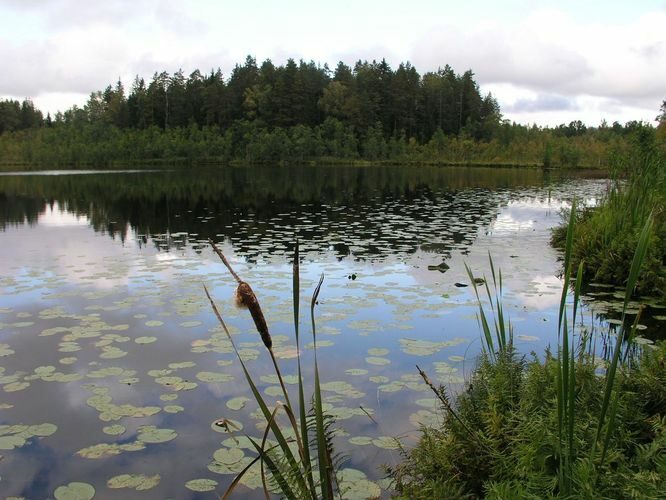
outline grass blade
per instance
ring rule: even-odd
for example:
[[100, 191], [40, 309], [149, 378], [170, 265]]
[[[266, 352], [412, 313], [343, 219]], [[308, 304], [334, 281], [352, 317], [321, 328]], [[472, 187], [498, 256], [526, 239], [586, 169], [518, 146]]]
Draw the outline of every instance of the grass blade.
[[[595, 445], [599, 440], [602, 433], [606, 417], [612, 397], [617, 399], [618, 395], [614, 391], [614, 385], [618, 363], [625, 335], [625, 323], [627, 307], [637, 282], [642, 264], [648, 249], [648, 245], [653, 223], [652, 215], [650, 215], [641, 232], [638, 243], [632, 262], [626, 287], [622, 315], [622, 325], [617, 338], [612, 360], [606, 375], [606, 384], [597, 430]], [[609, 424], [606, 429], [606, 436], [604, 440], [600, 465], [603, 465], [608, 444], [612, 430], [612, 425]], [[614, 411], [611, 411], [610, 422], [614, 421]], [[616, 409], [617, 405], [615, 403], [611, 406]]]
[[315, 483], [313, 475], [310, 451], [308, 444], [308, 435], [306, 410], [300, 351], [300, 277], [300, 266], [299, 243], [296, 239], [294, 251], [292, 279], [292, 294], [297, 357], [298, 383], [299, 413], [300, 429], [301, 440], [304, 444], [302, 454], [303, 458], [304, 474], [312, 492], [316, 492]]
[[325, 433], [320, 381], [318, 369], [316, 342], [316, 325], [314, 313], [316, 303], [324, 278], [322, 274], [312, 296], [310, 311], [311, 313], [311, 323], [314, 347], [314, 376], [315, 380], [314, 397], [314, 407], [317, 445], [320, 481], [322, 498], [326, 500], [333, 499], [332, 461], [329, 455]]

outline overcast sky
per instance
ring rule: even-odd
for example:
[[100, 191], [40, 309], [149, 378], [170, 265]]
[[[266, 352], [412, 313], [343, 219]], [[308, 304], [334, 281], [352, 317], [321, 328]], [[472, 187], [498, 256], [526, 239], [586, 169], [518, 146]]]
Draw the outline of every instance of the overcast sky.
[[472, 68], [483, 93], [491, 92], [498, 98], [504, 117], [518, 122], [554, 125], [580, 119], [592, 126], [606, 121], [653, 120], [666, 96], [666, 0], [603, 1], [469, 0], [294, 1], [160, 0], [0, 0], [0, 97], [22, 99], [29, 96], [44, 113], [83, 105], [92, 91], [100, 90], [121, 78], [128, 89], [136, 74], [150, 80], [154, 72], [206, 70], [219, 67], [227, 77], [236, 63], [242, 63], [248, 54], [280, 64], [290, 57], [329, 64], [332, 69], [339, 60], [351, 65], [358, 59], [385, 59], [395, 68], [402, 61], [410, 61], [421, 74], [449, 64], [458, 74]]

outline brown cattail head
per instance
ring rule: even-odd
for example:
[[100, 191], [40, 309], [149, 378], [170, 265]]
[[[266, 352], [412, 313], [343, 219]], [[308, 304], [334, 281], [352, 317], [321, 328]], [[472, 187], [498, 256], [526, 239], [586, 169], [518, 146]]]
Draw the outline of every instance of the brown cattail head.
[[241, 280], [236, 290], [236, 294], [235, 298], [237, 306], [249, 309], [257, 330], [259, 333], [263, 342], [267, 349], [271, 350], [272, 346], [272, 340], [261, 308], [255, 294], [249, 284]]

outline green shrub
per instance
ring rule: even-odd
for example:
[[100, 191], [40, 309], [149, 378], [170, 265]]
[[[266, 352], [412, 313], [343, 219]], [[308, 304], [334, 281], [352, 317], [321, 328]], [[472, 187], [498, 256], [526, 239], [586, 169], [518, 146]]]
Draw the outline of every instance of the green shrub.
[[[536, 357], [526, 360], [514, 352], [505, 352], [493, 362], [484, 354], [466, 389], [455, 402], [456, 417], [447, 411], [441, 428], [426, 428], [416, 448], [407, 453], [403, 463], [390, 471], [400, 498], [547, 498], [561, 495], [558, 479], [559, 456], [558, 411], [555, 379], [559, 364], [557, 358], [548, 354], [542, 361]], [[599, 466], [599, 451], [590, 457], [604, 392], [604, 379], [595, 373], [595, 365], [587, 354], [576, 363], [577, 394], [575, 404], [574, 444], [576, 452], [571, 469], [571, 486], [569, 496], [577, 498], [659, 498], [666, 486], [666, 343], [661, 343], [656, 350], [645, 350], [633, 369], [626, 367], [618, 371], [616, 386], [621, 388], [613, 435], [603, 464]]]

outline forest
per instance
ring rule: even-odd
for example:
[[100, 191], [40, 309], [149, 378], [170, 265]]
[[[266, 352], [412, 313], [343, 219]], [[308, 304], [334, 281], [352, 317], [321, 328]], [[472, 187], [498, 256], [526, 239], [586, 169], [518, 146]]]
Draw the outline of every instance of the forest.
[[614, 157], [625, 155], [634, 132], [646, 128], [664, 138], [665, 131], [642, 122], [615, 123], [589, 127], [578, 120], [552, 128], [522, 125], [503, 120], [499, 104], [490, 93], [483, 96], [471, 70], [458, 74], [449, 66], [422, 75], [407, 61], [394, 70], [384, 61], [358, 61], [353, 68], [340, 62], [333, 71], [326, 65], [290, 59], [280, 67], [267, 60], [259, 65], [250, 55], [243, 64], [236, 65], [227, 79], [218, 68], [206, 74], [196, 70], [186, 77], [183, 71], [155, 73], [150, 82], [136, 76], [128, 93], [121, 81], [91, 93], [86, 105], [46, 116], [29, 101], [0, 100], [0, 165], [102, 166], [132, 163], [182, 161], [210, 163], [235, 162], [253, 163], [367, 161], [450, 164], [525, 165], [552, 167], [608, 167]]

